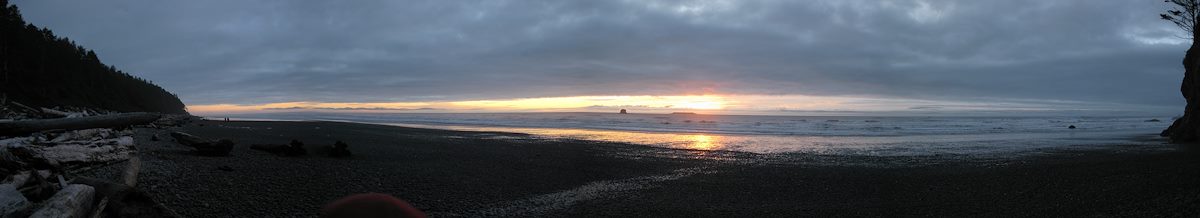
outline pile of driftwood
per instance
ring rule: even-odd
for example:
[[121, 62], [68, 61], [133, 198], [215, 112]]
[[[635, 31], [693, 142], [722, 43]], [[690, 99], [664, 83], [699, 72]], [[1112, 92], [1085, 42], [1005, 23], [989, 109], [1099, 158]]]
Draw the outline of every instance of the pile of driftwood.
[[[32, 119], [28, 117], [0, 120], [0, 171], [5, 179], [0, 184], [0, 216], [7, 217], [109, 217], [132, 216], [144, 217], [173, 216], [172, 212], [151, 200], [134, 188], [140, 164], [135, 154], [133, 132], [125, 127], [140, 125], [154, 126], [157, 121], [169, 125], [172, 120], [160, 121], [161, 115], [149, 113], [116, 113], [102, 114], [86, 111], [68, 112], [43, 108], [41, 117], [59, 117], [48, 119]], [[124, 181], [116, 182], [102, 181], [72, 175], [76, 172], [99, 166], [104, 166], [126, 161]]]
[[61, 118], [69, 118], [91, 116], [116, 113], [111, 111], [99, 110], [81, 107], [58, 107], [50, 108], [40, 107], [36, 108], [25, 105], [15, 101], [6, 101], [0, 97], [0, 120], [15, 120], [38, 119]]

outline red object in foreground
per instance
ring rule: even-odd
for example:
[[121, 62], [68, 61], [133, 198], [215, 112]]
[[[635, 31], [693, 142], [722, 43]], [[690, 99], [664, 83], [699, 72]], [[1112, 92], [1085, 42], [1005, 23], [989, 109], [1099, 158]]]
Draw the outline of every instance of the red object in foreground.
[[321, 210], [321, 217], [335, 218], [350, 217], [372, 218], [379, 217], [426, 218], [425, 214], [404, 201], [386, 194], [374, 193], [366, 193], [364, 194], [357, 194], [342, 198], [327, 205]]

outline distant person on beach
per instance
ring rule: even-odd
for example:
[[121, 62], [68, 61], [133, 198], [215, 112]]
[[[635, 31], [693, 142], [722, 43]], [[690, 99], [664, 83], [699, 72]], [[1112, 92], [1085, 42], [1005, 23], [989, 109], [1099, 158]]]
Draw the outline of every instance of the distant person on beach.
[[427, 217], [424, 213], [408, 204], [407, 202], [386, 194], [374, 193], [365, 193], [352, 195], [333, 202], [325, 206], [321, 212], [321, 217], [328, 218], [419, 218]]

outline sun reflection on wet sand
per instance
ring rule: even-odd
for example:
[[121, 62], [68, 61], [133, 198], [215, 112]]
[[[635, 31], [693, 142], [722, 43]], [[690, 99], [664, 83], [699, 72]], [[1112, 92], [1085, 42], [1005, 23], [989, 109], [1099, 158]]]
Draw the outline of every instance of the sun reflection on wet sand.
[[[694, 157], [706, 156], [713, 151], [724, 150], [765, 154], [766, 153], [797, 152], [815, 154], [848, 154], [881, 156], [947, 154], [979, 154], [1013, 152], [1034, 148], [1051, 147], [1068, 143], [1079, 143], [1083, 135], [1064, 135], [1060, 133], [967, 134], [892, 136], [810, 136], [788, 135], [738, 135], [695, 133], [648, 132], [552, 128], [455, 126], [391, 123], [387, 125], [469, 131], [512, 132], [530, 134], [537, 137], [560, 138], [627, 143], [655, 146], [667, 148], [690, 150]], [[1120, 142], [1129, 143], [1119, 138], [1111, 138], [1117, 134], [1110, 132], [1085, 133], [1094, 137], [1096, 141], [1088, 143], [1097, 144]]]
[[695, 135], [680, 135], [676, 136], [678, 142], [689, 142], [681, 148], [699, 150], [718, 150], [723, 146], [719, 143], [721, 138], [719, 135], [706, 135], [699, 134]]
[[566, 138], [599, 141], [619, 142], [659, 146], [680, 149], [709, 151], [726, 149], [726, 136], [713, 134], [677, 133], [655, 133], [620, 131], [602, 130], [572, 129], [540, 128], [502, 127], [447, 126], [438, 126], [414, 124], [390, 124], [393, 125], [422, 128], [433, 128], [472, 131], [483, 131], [516, 132], [545, 137]]

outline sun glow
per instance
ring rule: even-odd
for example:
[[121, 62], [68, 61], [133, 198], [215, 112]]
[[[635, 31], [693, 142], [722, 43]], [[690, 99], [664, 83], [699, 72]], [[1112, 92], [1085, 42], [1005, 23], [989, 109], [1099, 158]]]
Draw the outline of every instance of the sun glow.
[[695, 109], [707, 109], [705, 110], [723, 109], [722, 102], [714, 101], [700, 101], [698, 102], [687, 102], [676, 105], [680, 108]]
[[668, 109], [672, 108], [712, 110], [721, 109], [726, 101], [724, 97], [705, 95], [701, 96], [586, 96], [564, 97], [532, 98], [500, 100], [465, 101], [449, 102], [453, 105], [470, 108], [498, 108], [521, 109], [566, 109], [589, 108], [653, 108]]

